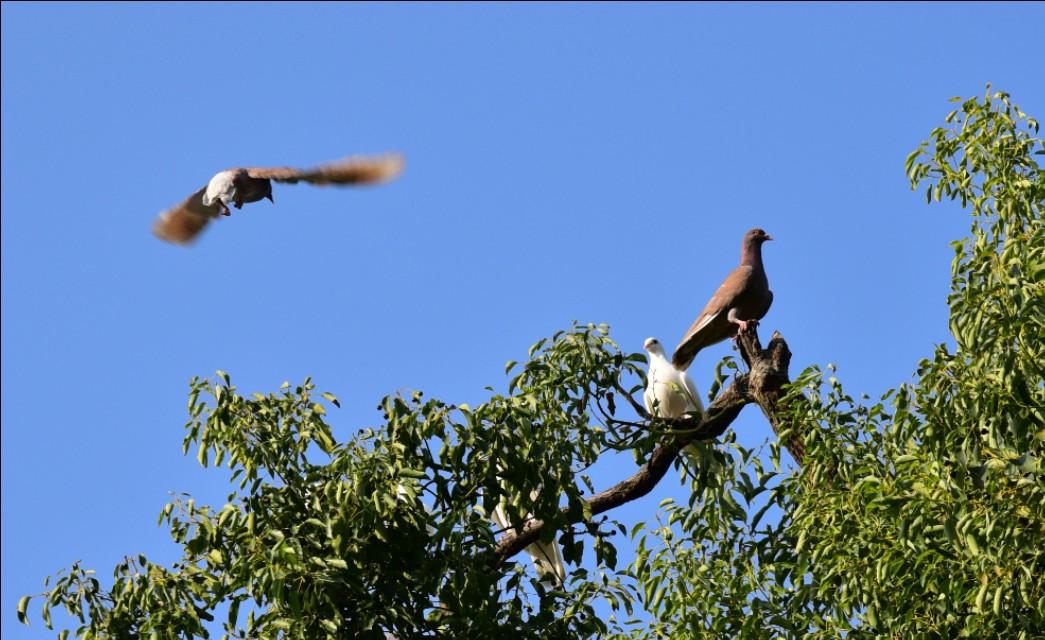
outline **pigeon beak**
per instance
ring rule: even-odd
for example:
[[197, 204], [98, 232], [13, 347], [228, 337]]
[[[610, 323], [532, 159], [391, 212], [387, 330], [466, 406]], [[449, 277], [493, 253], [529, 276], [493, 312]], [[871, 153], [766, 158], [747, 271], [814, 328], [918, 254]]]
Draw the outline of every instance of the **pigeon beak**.
[[770, 235], [766, 234], [763, 239], [765, 240], [763, 241], [772, 241], [773, 239]]

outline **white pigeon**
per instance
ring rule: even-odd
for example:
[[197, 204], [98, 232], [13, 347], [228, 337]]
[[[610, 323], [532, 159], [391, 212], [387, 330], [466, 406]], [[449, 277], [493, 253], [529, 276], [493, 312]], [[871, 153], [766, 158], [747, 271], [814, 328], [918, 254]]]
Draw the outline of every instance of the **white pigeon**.
[[646, 388], [643, 395], [645, 406], [650, 415], [671, 419], [680, 417], [687, 413], [704, 411], [697, 389], [685, 371], [677, 369], [666, 356], [662, 344], [655, 338], [649, 337], [643, 345], [648, 354], [649, 362]]
[[[555, 540], [545, 543], [538, 540], [524, 548], [533, 561], [537, 571], [543, 580], [554, 585], [563, 585], [566, 576], [565, 565], [559, 545]], [[492, 520], [500, 529], [507, 530], [512, 528], [506, 510], [502, 502], [497, 505], [491, 515]], [[531, 493], [531, 499], [536, 499], [538, 493], [535, 491]], [[532, 514], [527, 514], [526, 519], [532, 518]]]

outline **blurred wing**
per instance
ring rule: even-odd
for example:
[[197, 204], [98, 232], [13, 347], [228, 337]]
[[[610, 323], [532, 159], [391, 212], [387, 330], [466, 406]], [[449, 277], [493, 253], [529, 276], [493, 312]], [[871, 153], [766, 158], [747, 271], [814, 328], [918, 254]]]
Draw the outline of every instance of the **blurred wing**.
[[211, 219], [219, 214], [219, 209], [217, 205], [207, 206], [203, 204], [203, 196], [207, 187], [204, 187], [176, 206], [163, 212], [158, 216], [153, 225], [153, 233], [159, 238], [169, 242], [185, 245], [191, 243], [206, 226]]
[[393, 179], [401, 172], [404, 164], [401, 156], [393, 154], [382, 156], [357, 156], [307, 169], [300, 169], [289, 167], [263, 168], [251, 168], [245, 169], [249, 177], [261, 179], [268, 179], [283, 183], [295, 183], [302, 181], [317, 185], [338, 184], [342, 185], [357, 184], [371, 184], [383, 182]]

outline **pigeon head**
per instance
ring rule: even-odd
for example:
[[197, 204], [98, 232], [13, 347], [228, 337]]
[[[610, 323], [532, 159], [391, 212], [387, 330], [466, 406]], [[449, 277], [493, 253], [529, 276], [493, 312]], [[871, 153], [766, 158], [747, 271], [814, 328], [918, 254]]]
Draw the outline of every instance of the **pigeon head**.
[[764, 242], [774, 239], [761, 228], [755, 228], [748, 231], [745, 236], [744, 243], [746, 245], [753, 244], [757, 246], [761, 245]]
[[647, 352], [654, 353], [663, 353], [663, 347], [659, 341], [659, 340], [653, 337], [650, 337], [645, 340], [643, 347]]
[[742, 243], [740, 264], [749, 266], [761, 264], [761, 247], [764, 242], [773, 239], [765, 231], [760, 228], [755, 228], [748, 231], [745, 235]]

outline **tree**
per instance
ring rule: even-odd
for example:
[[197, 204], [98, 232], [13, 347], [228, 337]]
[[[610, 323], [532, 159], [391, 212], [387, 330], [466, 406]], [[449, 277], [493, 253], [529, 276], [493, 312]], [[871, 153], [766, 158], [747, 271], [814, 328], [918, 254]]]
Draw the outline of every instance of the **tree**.
[[[108, 587], [78, 564], [46, 583], [41, 614], [50, 629], [50, 608], [62, 606], [80, 621], [77, 638], [205, 637], [220, 625], [233, 638], [535, 637], [893, 637], [1031, 637], [1045, 628], [1045, 493], [1042, 483], [1045, 431], [1045, 234], [1041, 217], [1045, 191], [1033, 154], [1045, 154], [1036, 123], [989, 86], [985, 97], [964, 100], [906, 161], [912, 187], [925, 186], [928, 200], [957, 199], [972, 215], [971, 236], [956, 243], [949, 306], [954, 348], [941, 345], [918, 365], [916, 381], [895, 387], [873, 404], [846, 395], [839, 381], [813, 366], [789, 381], [789, 345], [776, 333], [764, 350], [754, 330], [737, 337], [745, 368], [729, 357], [720, 362], [706, 414], [670, 420], [651, 418], [633, 396], [643, 385], [642, 355], [622, 353], [604, 326], [576, 325], [532, 346], [527, 363], [508, 363], [508, 388], [475, 408], [424, 398], [421, 392], [382, 400], [384, 424], [342, 443], [334, 441], [325, 413], [339, 401], [307, 381], [267, 395], [241, 396], [227, 375], [191, 382], [185, 450], [195, 449], [200, 464], [228, 467], [235, 488], [222, 507], [200, 506], [186, 496], [165, 506], [160, 516], [183, 551], [182, 560], [166, 568], [140, 556], [120, 562]], [[649, 492], [675, 465], [692, 490], [689, 504], [663, 504], [655, 516], [628, 529], [605, 514]], [[568, 563], [589, 556], [590, 571], [574, 565], [564, 588], [548, 587], [516, 557], [537, 539], [561, 542]], [[728, 426], [747, 404], [758, 404], [777, 433], [764, 456], [736, 445]], [[631, 451], [639, 468], [615, 486], [597, 493], [584, 470], [609, 451]], [[639, 550], [632, 565], [618, 569], [611, 533], [633, 535]], [[602, 619], [594, 610], [599, 601], [630, 617], [637, 602], [652, 619]], [[487, 516], [502, 499], [513, 527], [499, 532]], [[797, 465], [784, 472], [781, 442]], [[27, 622], [28, 595], [18, 603], [18, 617]]]

